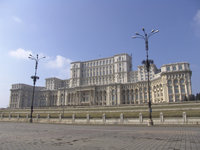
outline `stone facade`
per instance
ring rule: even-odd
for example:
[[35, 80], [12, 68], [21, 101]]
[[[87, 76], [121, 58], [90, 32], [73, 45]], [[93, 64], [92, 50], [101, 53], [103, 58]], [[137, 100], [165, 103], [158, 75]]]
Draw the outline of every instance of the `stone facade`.
[[[119, 54], [111, 57], [88, 61], [81, 62], [81, 61], [71, 63], [70, 78], [71, 79], [63, 80], [56, 78], [46, 78], [46, 87], [36, 87], [36, 92], [34, 102], [34, 107], [47, 107], [67, 105], [98, 105], [109, 106], [127, 104], [139, 104], [148, 102], [147, 72], [145, 66], [138, 66], [138, 71], [132, 71], [132, 57], [127, 54]], [[159, 70], [154, 63], [150, 67], [150, 91], [152, 103], [175, 102], [183, 101], [185, 99], [192, 93], [191, 84], [191, 71], [188, 63], [182, 62], [163, 65]], [[32, 86], [23, 84], [13, 84], [12, 86], [10, 98], [10, 108], [19, 108], [30, 107], [32, 92]]]

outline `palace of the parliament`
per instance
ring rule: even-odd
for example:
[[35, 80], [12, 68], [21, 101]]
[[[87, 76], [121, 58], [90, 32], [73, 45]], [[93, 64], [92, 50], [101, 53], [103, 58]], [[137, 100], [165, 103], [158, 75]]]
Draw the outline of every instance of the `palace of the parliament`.
[[[72, 62], [70, 70], [70, 79], [63, 80], [54, 77], [46, 79], [46, 83], [45, 87], [36, 87], [34, 102], [34, 107], [48, 107], [68, 105], [69, 106], [82, 106], [87, 105], [114, 106], [118, 105], [139, 104], [148, 103], [147, 71], [144, 65], [138, 66], [136, 71], [132, 71], [132, 57], [127, 54], [119, 54], [111, 57], [87, 61], [81, 62], [83, 61]], [[150, 69], [150, 92], [152, 103], [162, 103], [179, 102], [185, 100], [192, 93], [191, 86], [191, 72], [189, 63], [183, 62], [178, 63], [174, 63], [162, 65], [160, 69], [157, 68], [155, 64], [151, 64]], [[32, 95], [33, 86], [24, 84], [13, 84], [11, 90], [9, 108], [23, 108], [30, 107]]]

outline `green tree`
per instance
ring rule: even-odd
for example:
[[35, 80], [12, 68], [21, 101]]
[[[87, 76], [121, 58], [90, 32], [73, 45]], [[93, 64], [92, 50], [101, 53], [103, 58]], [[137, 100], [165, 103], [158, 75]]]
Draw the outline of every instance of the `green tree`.
[[196, 100], [200, 100], [200, 93], [197, 93], [196, 96]]
[[189, 94], [188, 100], [191, 101], [195, 101], [195, 95], [191, 94], [190, 96]]

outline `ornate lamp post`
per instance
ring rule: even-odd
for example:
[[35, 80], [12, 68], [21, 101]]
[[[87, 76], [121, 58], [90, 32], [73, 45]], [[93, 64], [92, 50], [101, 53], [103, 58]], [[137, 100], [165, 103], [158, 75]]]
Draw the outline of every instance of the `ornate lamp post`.
[[35, 57], [30, 54], [28, 58], [30, 58], [30, 59], [35, 61], [35, 75], [30, 77], [33, 79], [33, 91], [31, 103], [31, 112], [30, 119], [30, 123], [32, 123], [32, 119], [33, 109], [33, 105], [35, 90], [35, 85], [38, 78], [39, 80], [39, 77], [37, 75], [37, 69], [39, 60], [45, 58], [45, 57], [38, 58], [38, 54], [35, 56], [37, 57]]
[[153, 64], [153, 60], [150, 60], [148, 54], [148, 40], [150, 36], [154, 35], [154, 34], [159, 32], [159, 30], [154, 30], [154, 29], [148, 34], [146, 33], [144, 28], [142, 28], [142, 29], [144, 33], [144, 35], [142, 35], [136, 32], [135, 34], [136, 35], [131, 38], [140, 38], [144, 40], [145, 42], [146, 58], [146, 60], [144, 60], [143, 59], [142, 64], [144, 64], [147, 70], [148, 76], [148, 97], [149, 103], [148, 101], [149, 113], [149, 117], [148, 126], [152, 126], [153, 125], [152, 114], [151, 100], [150, 97], [150, 83], [149, 76], [150, 68], [150, 64]]

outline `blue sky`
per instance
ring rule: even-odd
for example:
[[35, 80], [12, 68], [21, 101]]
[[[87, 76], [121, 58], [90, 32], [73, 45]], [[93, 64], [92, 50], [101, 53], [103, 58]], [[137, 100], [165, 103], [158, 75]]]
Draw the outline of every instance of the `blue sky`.
[[32, 85], [32, 81], [29, 77], [34, 74], [34, 61], [27, 59], [29, 53], [36, 54], [48, 57], [39, 62], [38, 71], [39, 80], [36, 85], [45, 86], [45, 78], [52, 77], [58, 77], [62, 79], [69, 78], [69, 65], [71, 61], [81, 61], [111, 56], [121, 53], [125, 53], [132, 54], [133, 66], [133, 70], [136, 70], [138, 66], [145, 57], [145, 50], [144, 41], [130, 38], [137, 32], [142, 33], [142, 26], [149, 32], [153, 29], [159, 29], [160, 32], [151, 37], [149, 41], [149, 53], [150, 57], [159, 68], [164, 64], [179, 62], [189, 62], [192, 70], [192, 88], [194, 94], [200, 91], [200, 60], [200, 1], [198, 0], [141, 0], [47, 0], [0, 0], [0, 50], [1, 54], [0, 63], [0, 107], [7, 107], [9, 103], [10, 89], [12, 83], [23, 83]]

